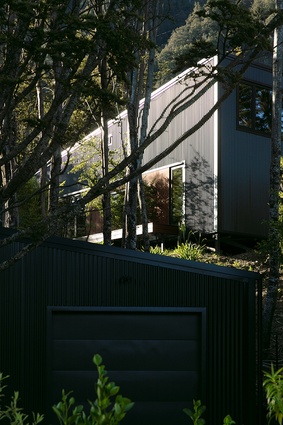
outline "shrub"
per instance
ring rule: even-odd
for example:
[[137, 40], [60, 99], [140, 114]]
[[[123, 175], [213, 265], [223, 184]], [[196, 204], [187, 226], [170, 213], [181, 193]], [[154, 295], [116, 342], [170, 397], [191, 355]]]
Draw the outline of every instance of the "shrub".
[[151, 254], [164, 255], [169, 255], [169, 254], [168, 250], [162, 250], [162, 248], [157, 245], [154, 247], [150, 247], [150, 252]]
[[[205, 420], [201, 417], [203, 414], [206, 408], [206, 406], [202, 405], [200, 400], [196, 400], [198, 401], [193, 400], [193, 411], [187, 408], [183, 410], [185, 414], [187, 414], [192, 421], [194, 425], [203, 425], [205, 424]], [[234, 425], [235, 423], [229, 414], [224, 418], [223, 423], [223, 425]]]
[[[29, 417], [23, 411], [23, 409], [18, 406], [19, 398], [19, 392], [15, 390], [11, 400], [10, 405], [2, 407], [0, 403], [0, 421], [4, 419], [4, 422], [8, 422], [13, 425], [21, 425], [25, 424], [28, 425], [28, 421]], [[4, 385], [4, 381], [9, 377], [7, 376], [3, 376], [3, 373], [0, 372], [0, 402], [4, 395], [4, 389], [8, 386]], [[43, 415], [33, 414], [32, 425], [36, 425], [43, 421]]]
[[200, 245], [196, 243], [188, 242], [184, 242], [186, 243], [182, 243], [174, 250], [173, 254], [179, 258], [184, 259], [196, 261], [201, 259], [204, 251], [205, 250], [205, 246], [204, 245]]
[[271, 373], [264, 372], [265, 379], [263, 383], [264, 390], [265, 390], [268, 408], [267, 418], [269, 419], [269, 423], [273, 418], [281, 425], [282, 425], [283, 415], [283, 367], [275, 371], [272, 363], [271, 365]]
[[96, 354], [93, 358], [93, 361], [97, 368], [98, 373], [98, 377], [96, 385], [96, 400], [93, 402], [89, 401], [90, 407], [89, 415], [86, 414], [82, 405], [75, 406], [75, 401], [74, 397], [71, 397], [71, 393], [65, 394], [64, 389], [62, 392], [62, 399], [53, 409], [61, 425], [115, 425], [119, 424], [126, 414], [134, 405], [131, 400], [118, 394], [120, 389], [114, 382], [109, 382], [109, 381], [105, 367], [102, 363], [102, 359], [100, 355]]

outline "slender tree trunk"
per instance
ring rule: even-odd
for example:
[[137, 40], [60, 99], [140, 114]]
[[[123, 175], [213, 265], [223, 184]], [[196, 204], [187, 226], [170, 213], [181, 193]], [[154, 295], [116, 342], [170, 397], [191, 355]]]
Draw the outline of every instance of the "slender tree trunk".
[[[41, 191], [41, 214], [44, 219], [46, 217], [47, 209], [46, 201], [47, 201], [46, 191], [45, 191], [47, 183], [47, 165], [45, 165], [41, 168], [40, 173], [40, 186], [42, 190]], [[38, 116], [40, 120], [43, 119], [44, 115], [44, 98], [42, 88], [42, 80], [39, 80], [36, 85], [37, 101]], [[42, 138], [42, 133], [41, 136]]]
[[[142, 145], [147, 135], [148, 124], [148, 120], [153, 82], [155, 48], [151, 48], [149, 52], [144, 52], [143, 58], [137, 58], [137, 63], [141, 64], [132, 72], [131, 79], [130, 100], [128, 108], [128, 117], [130, 133], [130, 148], [132, 153], [139, 145]], [[127, 231], [126, 244], [127, 248], [136, 249], [136, 234], [137, 216], [138, 194], [139, 187], [139, 198], [140, 202], [143, 231], [143, 244], [145, 250], [149, 250], [148, 219], [142, 177], [138, 178], [134, 177], [129, 183], [128, 195], [126, 208], [127, 224]], [[151, 42], [155, 43], [157, 26], [156, 21], [157, 13], [159, 5], [159, 1], [144, 3], [145, 25], [140, 30], [148, 34]], [[136, 171], [141, 166], [143, 157], [141, 154], [135, 162], [130, 165], [129, 169], [129, 173]], [[141, 117], [141, 121], [139, 124], [139, 102], [143, 94], [145, 99]], [[146, 74], [146, 83], [144, 93], [142, 89], [145, 77]]]
[[[126, 248], [131, 249], [136, 249], [136, 234], [138, 195], [138, 181], [137, 177], [134, 177], [129, 180], [125, 207], [126, 221]], [[138, 117], [140, 93], [139, 89], [140, 75], [139, 71], [136, 67], [131, 74], [131, 93], [128, 108], [129, 138], [129, 145], [130, 153], [134, 151], [138, 146]], [[130, 164], [127, 171], [130, 175], [137, 170], [138, 162], [136, 160]]]
[[[109, 136], [108, 127], [109, 111], [102, 106], [102, 115], [101, 119], [102, 133], [101, 149], [102, 153], [102, 174], [105, 179], [109, 172]], [[102, 203], [103, 209], [103, 239], [105, 245], [111, 245], [112, 216], [111, 205], [111, 193], [107, 190], [103, 195]], [[107, 60], [105, 56], [101, 61], [100, 66], [100, 73], [101, 85], [102, 89], [106, 91], [109, 90], [109, 73], [108, 69]], [[106, 187], [109, 185], [109, 181], [110, 180], [106, 179], [105, 185]], [[107, 7], [105, 4], [103, 7]], [[106, 11], [104, 9], [104, 14]]]
[[[279, 198], [281, 176], [280, 169], [281, 147], [281, 128], [282, 106], [282, 73], [283, 69], [282, 65], [283, 53], [282, 43], [283, 39], [283, 27], [281, 24], [274, 32], [273, 72], [272, 103], [272, 126], [271, 149], [270, 184], [269, 213], [269, 272], [268, 287], [263, 309], [263, 348], [269, 351], [273, 317], [277, 299], [280, 270], [280, 259], [281, 255], [280, 248], [280, 236], [278, 231], [279, 207], [280, 196]], [[277, 0], [276, 9], [283, 9], [283, 0]]]
[[61, 148], [58, 148], [54, 154], [52, 159], [51, 168], [50, 189], [50, 195], [49, 208], [50, 212], [53, 212], [57, 210], [59, 201], [60, 183], [60, 177], [62, 162], [61, 152]]
[[[2, 214], [2, 220], [3, 227], [12, 227], [16, 228], [19, 224], [19, 211], [16, 205], [17, 195], [16, 191], [8, 200], [4, 201], [1, 206]], [[3, 126], [3, 136], [6, 141], [6, 145], [3, 151], [3, 155], [9, 155], [10, 151], [14, 148], [17, 138], [17, 125], [15, 115], [12, 111], [4, 121]], [[15, 157], [1, 167], [1, 179], [3, 186], [7, 185], [13, 178], [15, 167], [16, 169], [16, 162]]]
[[[111, 232], [112, 224], [111, 201], [111, 194], [109, 190], [103, 194], [102, 206], [103, 204], [103, 237], [105, 245], [111, 245]], [[108, 134], [108, 130], [107, 117], [104, 116], [103, 121], [103, 126], [102, 124], [103, 129], [102, 134], [103, 134], [102, 141], [102, 162], [103, 178], [107, 175], [109, 171], [109, 159]], [[110, 181], [106, 180], [106, 185], [108, 185]]]
[[145, 190], [143, 179], [141, 175], [139, 177], [139, 198], [141, 214], [141, 218], [143, 231], [143, 247], [144, 251], [148, 252], [150, 249], [150, 245], [148, 229], [148, 221], [147, 208]]
[[[141, 134], [140, 139], [140, 144], [143, 144], [147, 134], [148, 124], [148, 119], [150, 107], [152, 89], [153, 87], [153, 80], [155, 61], [155, 49], [151, 49], [149, 53], [147, 75], [146, 87], [145, 100], [143, 112], [142, 117]], [[144, 185], [143, 180], [141, 175], [139, 178], [139, 185], [140, 189], [139, 191], [140, 197], [141, 213], [143, 233], [143, 247], [145, 251], [149, 251], [150, 247], [149, 235], [148, 230], [148, 223], [147, 206], [145, 196]], [[153, 21], [150, 26], [151, 32], [151, 41], [155, 43], [156, 37], [156, 31]], [[140, 166], [142, 162], [143, 155], [141, 155], [138, 161]], [[151, 12], [155, 17], [155, 14], [152, 10]]]

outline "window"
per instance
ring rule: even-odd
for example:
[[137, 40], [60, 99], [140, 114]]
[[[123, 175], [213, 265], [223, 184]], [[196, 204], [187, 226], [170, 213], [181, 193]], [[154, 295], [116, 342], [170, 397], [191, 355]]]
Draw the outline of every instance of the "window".
[[270, 135], [271, 133], [272, 107], [272, 93], [270, 88], [250, 83], [239, 83], [238, 90], [238, 128], [244, 129], [263, 134]]
[[111, 146], [113, 142], [113, 137], [111, 133], [108, 137], [108, 146]]
[[170, 177], [170, 188], [171, 192], [170, 201], [171, 199], [170, 206], [170, 224], [175, 225], [179, 225], [183, 222], [184, 210], [183, 212], [184, 200], [183, 175], [183, 167], [179, 167], [171, 168]]

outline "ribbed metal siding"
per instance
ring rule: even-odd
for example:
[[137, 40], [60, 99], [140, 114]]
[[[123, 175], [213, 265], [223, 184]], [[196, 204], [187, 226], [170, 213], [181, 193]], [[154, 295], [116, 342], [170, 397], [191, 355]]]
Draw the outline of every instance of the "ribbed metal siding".
[[[220, 162], [219, 171], [219, 232], [251, 235], [258, 236], [267, 236], [270, 168], [270, 157], [271, 151], [270, 138], [237, 129], [237, 105], [236, 90], [220, 108], [219, 137], [220, 146], [219, 155]], [[244, 78], [250, 81], [271, 86], [272, 73], [270, 69], [262, 67], [252, 66], [247, 71]]]
[[258, 275], [219, 267], [139, 253], [125, 252], [124, 250], [68, 241], [56, 240], [46, 244], [1, 275], [0, 296], [1, 318], [1, 343], [0, 362], [3, 372], [12, 375], [12, 385], [23, 392], [23, 402], [28, 408], [41, 410], [45, 407], [46, 333], [46, 314], [47, 306], [78, 306], [207, 307], [207, 395], [208, 417], [219, 424], [227, 413], [231, 414], [238, 423], [252, 423], [254, 418], [255, 370], [255, 288]]

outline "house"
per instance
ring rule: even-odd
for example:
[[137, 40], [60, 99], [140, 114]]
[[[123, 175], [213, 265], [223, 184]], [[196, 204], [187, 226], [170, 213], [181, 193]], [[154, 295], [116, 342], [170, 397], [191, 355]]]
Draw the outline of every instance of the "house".
[[[160, 160], [149, 170], [142, 174], [145, 182], [153, 184], [158, 195], [155, 204], [155, 222], [167, 226], [185, 223], [187, 228], [208, 235], [232, 235], [265, 238], [267, 231], [269, 189], [270, 145], [270, 106], [272, 77], [270, 68], [263, 65], [253, 64], [245, 73], [242, 81], [230, 96], [204, 125], [184, 141], [168, 155]], [[217, 101], [221, 95], [222, 89], [221, 84], [217, 83], [211, 87], [192, 105], [179, 114], [157, 140], [144, 151], [143, 164], [156, 157], [185, 132], [200, 120]], [[182, 99], [184, 89], [188, 90], [191, 79], [192, 70], [190, 68], [153, 92], [149, 116], [149, 129], [162, 123], [166, 117], [164, 110], [174, 98]], [[109, 122], [109, 144], [111, 149], [120, 149], [123, 141], [127, 140], [128, 131], [126, 111], [119, 115], [118, 119]], [[217, 57], [202, 62], [206, 68], [217, 63]], [[99, 137], [100, 128], [88, 135], [87, 139]], [[141, 100], [140, 109], [144, 105]]]

